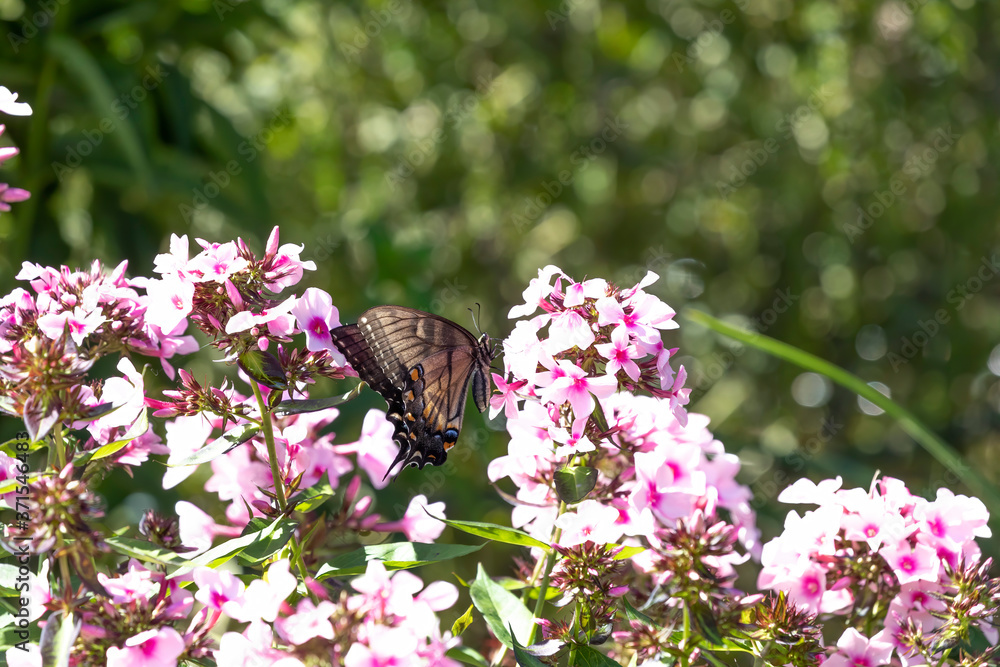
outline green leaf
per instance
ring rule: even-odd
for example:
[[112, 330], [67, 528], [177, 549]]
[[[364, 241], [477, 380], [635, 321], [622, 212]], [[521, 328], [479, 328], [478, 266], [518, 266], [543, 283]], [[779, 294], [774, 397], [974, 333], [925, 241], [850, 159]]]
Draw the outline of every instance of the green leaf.
[[484, 657], [472, 648], [465, 646], [457, 646], [446, 651], [446, 656], [460, 662], [478, 667], [489, 667], [489, 664]]
[[474, 618], [472, 613], [474, 606], [470, 605], [466, 612], [453, 623], [451, 630], [453, 636], [460, 636], [473, 622]]
[[597, 477], [597, 469], [585, 466], [573, 466], [557, 470], [554, 475], [555, 488], [560, 499], [569, 504], [577, 503], [583, 500], [596, 485]]
[[625, 560], [630, 559], [636, 555], [643, 553], [646, 549], [642, 547], [634, 546], [624, 546], [618, 554], [613, 557], [613, 560]]
[[148, 410], [144, 407], [138, 419], [120, 439], [106, 444], [93, 451], [82, 452], [79, 456], [73, 458], [75, 465], [80, 465], [88, 462], [102, 459], [112, 455], [122, 449], [132, 441], [145, 433], [149, 429], [148, 418]]
[[980, 471], [966, 464], [958, 453], [908, 411], [848, 371], [804, 351], [765, 335], [747, 331], [723, 322], [695, 309], [688, 309], [684, 314], [687, 319], [807, 370], [823, 375], [874, 404], [899, 423], [901, 427], [938, 461], [952, 472], [987, 505], [994, 520], [1000, 515], [1000, 489], [986, 480]]
[[651, 627], [659, 628], [661, 626], [655, 622], [647, 615], [633, 607], [633, 606], [624, 595], [621, 599], [623, 604], [625, 616], [629, 622], [638, 622]]
[[287, 376], [278, 359], [273, 353], [256, 349], [252, 349], [240, 354], [238, 360], [238, 365], [249, 376], [260, 384], [272, 389], [284, 390], [288, 388]]
[[493, 581], [479, 563], [476, 577], [470, 588], [470, 596], [473, 603], [483, 616], [495, 636], [508, 648], [513, 648], [512, 628], [515, 633], [526, 640], [530, 633], [533, 622], [532, 614], [517, 597]]
[[119, 536], [108, 536], [104, 541], [116, 552], [123, 555], [143, 562], [166, 566], [184, 564], [187, 560], [175, 552], [158, 546], [144, 540]]
[[171, 467], [177, 467], [189, 465], [196, 465], [211, 461], [252, 438], [260, 432], [260, 426], [253, 423], [248, 423], [229, 431], [206, 446], [198, 450], [189, 456], [173, 463], [167, 463]]
[[546, 665], [528, 651], [519, 643], [514, 635], [513, 629], [508, 626], [509, 633], [511, 637], [513, 653], [517, 664], [523, 667], [546, 667]]
[[265, 561], [283, 548], [291, 538], [298, 524], [284, 517], [280, 518], [272, 525], [269, 520], [257, 517], [250, 521], [244, 530], [243, 535], [252, 533], [263, 534], [270, 524], [272, 529], [266, 537], [254, 542], [239, 552], [237, 556], [242, 563], [248, 565], [254, 565]]
[[375, 560], [382, 561], [387, 570], [408, 569], [431, 563], [458, 558], [479, 550], [483, 545], [430, 544], [410, 542], [401, 542], [388, 544], [370, 545], [342, 555], [321, 567], [316, 576], [317, 580], [331, 576], [353, 576], [362, 574], [366, 571], [368, 562]]
[[[15, 478], [11, 478], [0, 483], [0, 494], [4, 494], [9, 493], [22, 484]], [[54, 473], [47, 471], [45, 472], [28, 473], [28, 482], [31, 482], [45, 476], [50, 476]]]
[[282, 401], [275, 406], [272, 411], [276, 416], [281, 416], [312, 412], [323, 410], [340, 405], [356, 398], [367, 384], [362, 381], [350, 391], [339, 396], [317, 399], [290, 399]]
[[575, 656], [572, 667], [621, 667], [621, 665], [595, 649], [588, 646], [577, 646]]
[[289, 499], [289, 505], [294, 506], [297, 511], [304, 512], [309, 512], [319, 507], [328, 500], [336, 495], [336, 491], [327, 483], [323, 483], [306, 489]]
[[82, 620], [77, 620], [71, 612], [63, 618], [63, 611], [57, 611], [47, 617], [46, 624], [42, 631], [39, 645], [44, 667], [69, 667], [71, 650], [82, 625]]
[[552, 548], [547, 544], [542, 542], [519, 530], [490, 523], [452, 520], [448, 519], [439, 519], [448, 525], [464, 532], [498, 542], [528, 547], [538, 547], [548, 552]]

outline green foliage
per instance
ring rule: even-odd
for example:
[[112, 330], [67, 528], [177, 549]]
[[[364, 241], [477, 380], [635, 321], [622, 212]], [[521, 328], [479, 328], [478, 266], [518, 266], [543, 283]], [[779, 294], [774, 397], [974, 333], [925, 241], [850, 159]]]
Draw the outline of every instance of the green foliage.
[[[42, 11], [31, 3], [0, 1], [8, 48], [0, 52], [1, 82], [35, 108], [30, 118], [5, 117], [4, 145], [16, 142], [23, 154], [5, 164], [0, 181], [31, 190], [33, 198], [0, 215], [0, 293], [10, 292], [21, 261], [78, 266], [129, 259], [131, 275], [149, 275], [171, 232], [221, 242], [241, 235], [259, 250], [274, 224], [318, 266], [302, 283], [330, 290], [343, 322], [378, 303], [402, 303], [468, 322], [467, 308], [482, 303], [481, 327], [500, 339], [510, 330], [505, 314], [539, 267], [554, 262], [575, 277], [600, 276], [630, 285], [651, 269], [662, 277], [651, 289], [679, 311], [689, 304], [815, 354], [867, 382], [877, 382], [954, 447], [955, 455], [994, 484], [1000, 476], [996, 448], [1000, 322], [993, 256], [997, 243], [997, 108], [993, 94], [999, 27], [987, 2], [928, 0], [897, 11], [882, 2], [666, 0], [540, 4], [528, 0], [432, 3], [372, 3], [72, 0]], [[862, 413], [854, 394], [792, 366], [686, 326], [666, 337], [689, 372], [693, 411], [710, 415], [716, 435], [742, 457], [765, 535], [774, 534], [785, 511], [772, 502], [782, 487], [801, 474], [846, 477], [845, 486], [867, 486], [876, 468], [929, 497], [942, 485], [963, 491], [946, 467], [931, 460], [897, 421]], [[493, 490], [485, 483], [487, 462], [506, 451], [501, 419], [486, 424], [470, 412], [453, 457], [467, 456], [432, 497], [463, 508], [462, 516], [500, 522]], [[345, 406], [337, 426], [339, 442], [356, 439], [368, 400]], [[387, 507], [419, 491], [424, 475], [408, 470], [388, 492]], [[124, 508], [141, 480], [104, 487], [109, 509]], [[162, 507], [200, 492], [192, 486], [158, 495]], [[219, 377], [206, 355], [189, 369], [198, 377]], [[315, 398], [343, 393], [347, 387], [331, 382], [316, 385]], [[21, 428], [15, 419], [3, 419], [0, 441]], [[147, 386], [166, 388], [165, 377], [147, 377]]]

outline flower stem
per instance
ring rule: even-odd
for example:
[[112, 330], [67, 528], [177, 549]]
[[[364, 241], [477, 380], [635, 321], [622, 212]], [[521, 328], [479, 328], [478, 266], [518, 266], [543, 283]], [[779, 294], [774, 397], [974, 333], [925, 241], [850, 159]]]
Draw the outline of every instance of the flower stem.
[[[259, 406], [261, 417], [261, 424], [266, 444], [276, 498], [280, 510], [283, 514], [287, 508], [287, 500], [285, 494], [283, 478], [278, 466], [271, 414], [257, 382], [251, 378], [250, 383]], [[302, 557], [302, 550], [298, 535], [293, 532], [292, 539], [292, 557], [303, 583], [309, 576], [309, 572]], [[315, 605], [320, 601], [312, 590], [306, 585], [307, 592]]]
[[261, 413], [261, 423], [268, 453], [268, 457], [271, 470], [275, 493], [279, 508], [283, 513], [286, 509], [287, 503], [284, 487], [284, 482], [278, 466], [273, 430], [273, 426], [269, 410], [260, 390], [258, 383], [251, 378], [250, 382]]
[[[542, 572], [542, 579], [538, 591], [538, 595], [533, 613], [533, 622], [529, 632], [527, 645], [534, 644], [535, 638], [538, 626], [534, 621], [540, 618], [543, 610], [550, 578], [551, 572], [555, 564], [557, 552], [553, 549], [548, 552]], [[561, 528], [554, 527], [552, 533], [552, 541], [557, 543], [561, 535]], [[566, 502], [560, 502], [557, 518], [566, 512]]]
[[62, 470], [66, 465], [66, 458], [65, 445], [62, 436], [62, 425], [57, 423], [52, 432], [53, 434], [53, 446], [51, 451], [54, 455], [56, 464], [58, 470]]

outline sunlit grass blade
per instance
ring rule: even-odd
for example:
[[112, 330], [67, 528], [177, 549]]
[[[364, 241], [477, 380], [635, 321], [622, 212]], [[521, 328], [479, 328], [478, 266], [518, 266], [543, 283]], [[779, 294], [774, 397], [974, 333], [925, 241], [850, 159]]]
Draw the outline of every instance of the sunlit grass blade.
[[721, 334], [794, 364], [806, 370], [823, 375], [872, 403], [898, 422], [902, 428], [939, 462], [954, 474], [988, 506], [992, 517], [997, 517], [1000, 510], [1000, 492], [977, 471], [966, 464], [959, 454], [907, 410], [846, 370], [802, 350], [759, 333], [748, 331], [721, 321], [701, 311], [690, 309], [682, 313], [688, 320], [700, 324]]

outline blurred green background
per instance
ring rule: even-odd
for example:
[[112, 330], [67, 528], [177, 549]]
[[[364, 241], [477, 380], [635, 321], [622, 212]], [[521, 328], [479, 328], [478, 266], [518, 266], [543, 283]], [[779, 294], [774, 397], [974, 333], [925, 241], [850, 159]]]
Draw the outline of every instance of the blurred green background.
[[[319, 269], [300, 284], [328, 289], [346, 322], [376, 303], [398, 303], [431, 310], [471, 327], [467, 308], [482, 304], [481, 327], [500, 339], [512, 328], [505, 315], [539, 267], [554, 262], [575, 278], [602, 277], [630, 286], [651, 269], [662, 277], [650, 290], [679, 310], [692, 306], [750, 325], [877, 382], [929, 424], [993, 481], [1000, 479], [997, 426], [1000, 403], [1000, 282], [991, 263], [998, 244], [1000, 13], [976, 0], [805, 1], [777, 0], [536, 3], [528, 0], [340, 3], [234, 0], [1, 2], [0, 82], [34, 107], [30, 118], [5, 117], [4, 144], [23, 149], [0, 173], [3, 181], [32, 190], [32, 198], [0, 217], [0, 294], [10, 290], [21, 261], [76, 265], [129, 259], [131, 275], [148, 275], [172, 232], [221, 242], [240, 236], [260, 251], [271, 227], [280, 224], [282, 242], [301, 243]], [[774, 535], [786, 510], [771, 500], [790, 478], [845, 476], [847, 485], [868, 487], [875, 471], [903, 478], [925, 496], [944, 485], [963, 490], [901, 430], [825, 380], [751, 351], [742, 352], [693, 324], [667, 334], [691, 375], [692, 410], [710, 414], [715, 432], [745, 463], [743, 480], [756, 490], [765, 538]], [[486, 482], [486, 463], [507, 450], [501, 419], [487, 425], [471, 410], [460, 443], [470, 454], [431, 496], [448, 502], [451, 517], [507, 522], [510, 513]], [[196, 483], [159, 498], [131, 496], [138, 484], [120, 474], [103, 489], [123, 522], [146, 501], [167, 504], [198, 491]], [[356, 439], [364, 412], [383, 403], [371, 394], [344, 409], [340, 441]], [[387, 496], [403, 500], [421, 489], [422, 475], [408, 470]], [[188, 366], [204, 374], [220, 371], [206, 356]], [[154, 484], [158, 473], [147, 464], [138, 475]]]

